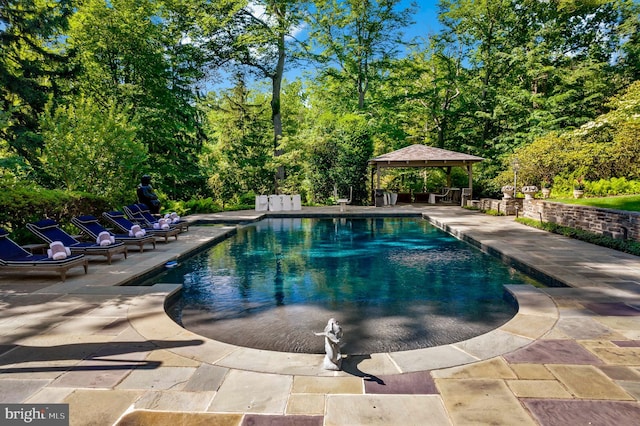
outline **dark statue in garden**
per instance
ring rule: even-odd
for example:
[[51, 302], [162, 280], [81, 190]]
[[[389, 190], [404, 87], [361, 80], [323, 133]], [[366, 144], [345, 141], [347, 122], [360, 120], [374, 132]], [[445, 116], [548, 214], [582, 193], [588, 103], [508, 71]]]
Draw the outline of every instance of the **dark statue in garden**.
[[160, 203], [158, 197], [155, 193], [151, 184], [151, 177], [148, 175], [143, 175], [141, 178], [141, 182], [137, 189], [137, 195], [139, 202], [145, 204], [153, 215], [159, 213], [160, 207]]

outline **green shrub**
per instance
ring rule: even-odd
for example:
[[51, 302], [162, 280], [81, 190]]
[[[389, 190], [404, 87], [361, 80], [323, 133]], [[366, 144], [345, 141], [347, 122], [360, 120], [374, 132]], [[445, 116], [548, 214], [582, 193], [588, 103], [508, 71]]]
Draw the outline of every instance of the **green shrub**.
[[[583, 181], [585, 196], [592, 197], [601, 197], [636, 194], [640, 194], [640, 181], [634, 180], [628, 180], [624, 177], [620, 178], [613, 177], [608, 179], [601, 179], [597, 181]], [[577, 178], [571, 174], [566, 176], [557, 176], [554, 178], [553, 193], [554, 198], [572, 197], [573, 188]]]
[[640, 256], [640, 242], [628, 240], [617, 239], [594, 233], [580, 229], [568, 227], [549, 222], [542, 222], [537, 220], [526, 218], [517, 218], [516, 221], [522, 224], [551, 232], [597, 245], [628, 253], [638, 256]]
[[585, 183], [585, 189], [590, 196], [604, 196], [617, 195], [636, 194], [640, 194], [640, 181], [628, 180], [623, 177], [621, 178], [602, 179], [598, 181]]
[[2, 188], [3, 195], [0, 204], [0, 225], [11, 232], [11, 238], [17, 242], [23, 244], [30, 242], [39, 242], [39, 240], [26, 230], [26, 224], [45, 218], [50, 218], [56, 220], [66, 229], [76, 232], [73, 228], [67, 228], [71, 218], [75, 216], [90, 214], [99, 218], [104, 211], [110, 210], [109, 202], [102, 197], [85, 193], [56, 190], [51, 190], [29, 185], [22, 185], [11, 188]]
[[182, 214], [180, 210], [175, 210], [182, 215], [186, 214], [203, 213], [214, 213], [222, 211], [222, 208], [220, 204], [214, 201], [210, 196], [206, 198], [195, 198], [181, 203], [184, 209]]

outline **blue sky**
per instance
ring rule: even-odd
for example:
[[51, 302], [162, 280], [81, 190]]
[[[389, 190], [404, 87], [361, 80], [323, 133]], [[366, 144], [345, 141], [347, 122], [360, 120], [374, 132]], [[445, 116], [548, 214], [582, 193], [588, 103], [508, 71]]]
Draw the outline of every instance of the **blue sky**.
[[[437, 8], [438, 0], [432, 0], [426, 1], [416, 1], [419, 9], [414, 16], [415, 24], [408, 28], [406, 32], [408, 37], [415, 36], [422, 36], [426, 37], [428, 35], [437, 33], [441, 27], [437, 17], [438, 11], [438, 6]], [[403, 0], [400, 4], [403, 8], [409, 6], [411, 2], [407, 0]]]

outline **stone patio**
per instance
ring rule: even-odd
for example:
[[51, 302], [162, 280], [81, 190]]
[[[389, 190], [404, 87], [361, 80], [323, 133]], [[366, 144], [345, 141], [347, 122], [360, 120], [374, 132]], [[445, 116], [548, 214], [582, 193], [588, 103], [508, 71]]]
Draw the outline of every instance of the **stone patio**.
[[[450, 345], [411, 351], [348, 357], [340, 373], [321, 370], [322, 355], [278, 353], [237, 347], [205, 338], [178, 327], [164, 312], [164, 300], [180, 288], [171, 283], [147, 287], [122, 287], [123, 283], [163, 269], [166, 262], [187, 256], [226, 237], [237, 229], [233, 225], [192, 226], [187, 233], [144, 253], [132, 252], [127, 260], [115, 260], [110, 266], [101, 258], [91, 259], [87, 276], [80, 268], [70, 271], [65, 282], [50, 274], [0, 275], [0, 402], [5, 403], [69, 403], [71, 425], [427, 425], [501, 424], [506, 425], [640, 425], [640, 263], [636, 257], [519, 225], [510, 217], [495, 217], [455, 207], [405, 205], [381, 208], [348, 206], [343, 214], [338, 207], [303, 208], [302, 215], [401, 215], [423, 217], [441, 228], [512, 265], [552, 284], [564, 283], [567, 287], [508, 286], [519, 303], [519, 312], [511, 321], [490, 333]], [[189, 220], [224, 223], [255, 221], [262, 215], [255, 211], [189, 216]]]

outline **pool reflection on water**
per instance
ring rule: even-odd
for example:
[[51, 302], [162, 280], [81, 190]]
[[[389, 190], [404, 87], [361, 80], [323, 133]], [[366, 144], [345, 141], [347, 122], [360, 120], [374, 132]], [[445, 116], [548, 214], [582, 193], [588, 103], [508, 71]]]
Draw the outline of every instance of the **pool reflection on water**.
[[534, 283], [532, 279], [438, 229], [421, 219], [394, 218], [340, 219], [288, 219], [265, 220], [239, 229], [236, 235], [154, 278], [153, 282], [175, 282], [184, 284], [181, 296], [168, 310], [173, 319], [189, 330], [213, 339], [245, 347], [288, 352], [323, 353], [323, 339], [314, 335], [314, 331], [322, 331], [328, 319], [335, 316], [344, 329], [342, 353], [363, 354], [414, 349], [453, 343], [485, 333], [507, 322], [516, 312], [515, 302], [506, 295], [502, 285]]

